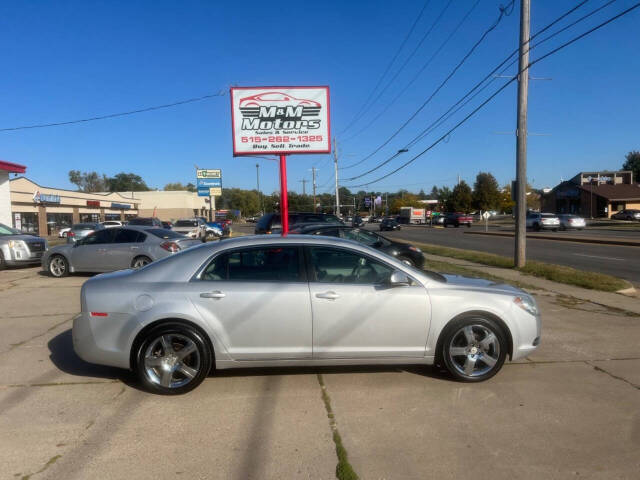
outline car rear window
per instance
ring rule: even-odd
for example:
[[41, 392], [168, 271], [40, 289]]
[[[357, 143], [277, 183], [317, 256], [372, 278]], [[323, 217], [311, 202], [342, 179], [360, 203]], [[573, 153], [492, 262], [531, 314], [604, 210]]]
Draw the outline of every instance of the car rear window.
[[555, 218], [556, 216], [557, 215], [547, 213], [543, 213], [542, 212], [541, 217], [546, 218]]
[[133, 225], [152, 226], [153, 222], [151, 218], [134, 218], [129, 221], [129, 225]]
[[198, 226], [198, 222], [194, 220], [179, 220], [173, 225], [176, 227], [196, 227]]
[[185, 236], [179, 233], [170, 230], [164, 229], [150, 229], [145, 231], [159, 238], [163, 239], [167, 239], [186, 238]]
[[73, 225], [72, 228], [74, 230], [83, 230], [94, 229], [96, 228], [96, 224], [75, 224], [77, 225]]

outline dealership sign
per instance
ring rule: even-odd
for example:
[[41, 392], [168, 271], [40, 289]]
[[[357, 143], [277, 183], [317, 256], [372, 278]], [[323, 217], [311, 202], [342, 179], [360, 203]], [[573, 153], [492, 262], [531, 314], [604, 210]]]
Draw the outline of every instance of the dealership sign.
[[60, 204], [60, 196], [53, 194], [42, 194], [37, 189], [33, 196], [34, 203], [41, 204], [47, 203], [54, 204]]
[[330, 153], [329, 87], [231, 87], [233, 155], [321, 153]]
[[198, 196], [218, 196], [222, 195], [222, 186], [221, 169], [197, 169], [196, 171]]

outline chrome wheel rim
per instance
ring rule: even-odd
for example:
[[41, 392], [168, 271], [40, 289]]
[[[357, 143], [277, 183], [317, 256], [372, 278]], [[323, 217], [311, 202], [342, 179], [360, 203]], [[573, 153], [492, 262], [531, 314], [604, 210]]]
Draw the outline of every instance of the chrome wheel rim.
[[404, 263], [404, 264], [409, 266], [413, 266], [413, 264], [410, 260], [406, 259], [402, 259], [402, 263]]
[[58, 256], [51, 259], [50, 264], [50, 271], [54, 276], [58, 277], [64, 274], [66, 270], [65, 260]]
[[138, 258], [134, 263], [133, 268], [136, 269], [140, 268], [150, 263], [150, 262], [148, 259], [144, 258]]
[[451, 365], [461, 374], [468, 377], [476, 377], [484, 375], [490, 372], [496, 365], [500, 356], [500, 346], [499, 341], [495, 333], [489, 328], [483, 325], [477, 324], [472, 324], [460, 328], [453, 336], [449, 346], [448, 353]]
[[179, 334], [163, 334], [149, 343], [144, 355], [145, 374], [152, 383], [167, 388], [178, 388], [186, 385], [198, 375], [201, 365], [200, 353], [195, 343], [189, 337]]

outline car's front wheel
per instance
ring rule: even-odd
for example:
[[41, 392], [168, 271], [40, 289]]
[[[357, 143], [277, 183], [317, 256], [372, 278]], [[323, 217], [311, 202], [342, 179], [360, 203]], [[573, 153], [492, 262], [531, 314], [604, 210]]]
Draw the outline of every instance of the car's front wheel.
[[149, 257], [143, 256], [137, 256], [132, 262], [131, 267], [134, 269], [138, 269], [152, 262], [152, 261]]
[[181, 323], [166, 323], [150, 330], [138, 344], [135, 369], [141, 382], [150, 391], [166, 395], [183, 394], [197, 387], [207, 376], [211, 368], [213, 355], [207, 343], [196, 328]]
[[397, 259], [406, 265], [414, 267], [415, 265], [413, 261], [409, 258], [405, 256], [398, 256]]
[[48, 270], [50, 274], [54, 277], [59, 278], [67, 276], [69, 272], [69, 267], [68, 262], [64, 256], [60, 255], [53, 255], [49, 260], [48, 266]]
[[473, 315], [455, 321], [447, 327], [443, 333], [441, 345], [441, 359], [449, 373], [458, 380], [469, 382], [478, 382], [486, 380], [492, 377], [501, 369], [508, 353], [508, 344], [505, 334], [495, 320]]

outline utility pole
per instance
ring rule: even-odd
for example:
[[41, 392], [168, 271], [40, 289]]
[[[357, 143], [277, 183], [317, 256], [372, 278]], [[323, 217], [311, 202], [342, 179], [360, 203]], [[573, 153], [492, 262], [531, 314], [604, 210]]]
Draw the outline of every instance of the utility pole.
[[461, 174], [458, 174], [457, 177], [457, 185], [460, 185], [460, 180], [461, 182], [460, 175]]
[[264, 207], [263, 198], [260, 190], [259, 175], [259, 165], [260, 164], [256, 163], [256, 170], [257, 188], [259, 197], [259, 201], [261, 210], [261, 213], [264, 214]]
[[313, 211], [315, 214], [316, 210], [316, 168], [312, 166], [312, 178], [313, 198]]
[[301, 182], [303, 186], [303, 189], [302, 194], [305, 195], [306, 195], [306, 184], [308, 181], [307, 179], [303, 179], [298, 181]]
[[338, 155], [336, 138], [334, 136], [334, 147], [333, 151], [334, 157], [335, 181], [335, 200], [336, 204], [335, 209], [335, 214], [340, 217], [340, 203], [339, 198], [338, 175]]
[[514, 263], [516, 267], [523, 267], [526, 262], [526, 173], [527, 151], [527, 107], [528, 99], [529, 61], [530, 19], [530, 0], [521, 0], [520, 17], [520, 37], [519, 50], [517, 120], [516, 139], [517, 139], [516, 152], [516, 223], [515, 240]]

